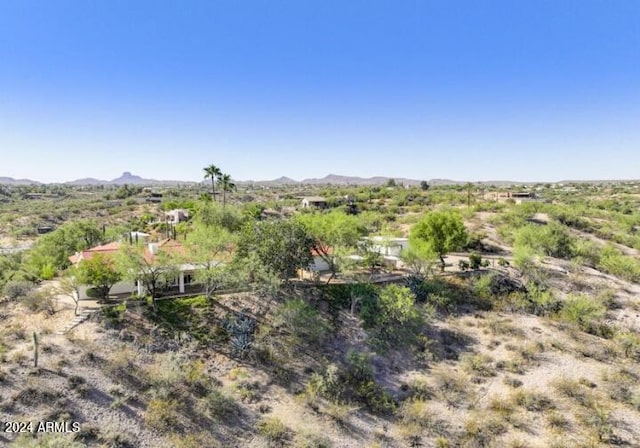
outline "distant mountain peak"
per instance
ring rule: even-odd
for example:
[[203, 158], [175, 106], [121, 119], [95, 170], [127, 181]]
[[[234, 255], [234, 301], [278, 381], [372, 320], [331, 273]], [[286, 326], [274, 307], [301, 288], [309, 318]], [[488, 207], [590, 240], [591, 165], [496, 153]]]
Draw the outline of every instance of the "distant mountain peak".
[[15, 185], [22, 185], [41, 184], [40, 182], [29, 179], [17, 179], [10, 177], [0, 177], [0, 184]]
[[272, 182], [277, 183], [288, 184], [292, 184], [297, 183], [299, 182], [291, 178], [284, 176], [282, 176], [278, 178], [273, 180]]
[[143, 179], [142, 177], [132, 174], [131, 172], [125, 171], [121, 176], [117, 178], [110, 181], [109, 183], [113, 184], [132, 183], [141, 183], [156, 182], [153, 180]]

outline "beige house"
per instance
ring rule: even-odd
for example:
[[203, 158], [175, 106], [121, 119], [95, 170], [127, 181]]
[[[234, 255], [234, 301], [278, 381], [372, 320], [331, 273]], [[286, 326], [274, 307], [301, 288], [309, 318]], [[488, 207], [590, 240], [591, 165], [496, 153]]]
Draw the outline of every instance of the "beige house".
[[484, 194], [484, 200], [490, 200], [500, 202], [505, 202], [511, 200], [518, 204], [526, 202], [534, 201], [538, 199], [534, 192], [521, 191], [519, 192], [488, 192]]
[[313, 208], [324, 209], [328, 207], [327, 200], [323, 197], [315, 196], [310, 197], [304, 197], [301, 202], [301, 208]]
[[168, 223], [174, 225], [189, 219], [189, 210], [183, 209], [176, 209], [165, 212], [165, 218]]

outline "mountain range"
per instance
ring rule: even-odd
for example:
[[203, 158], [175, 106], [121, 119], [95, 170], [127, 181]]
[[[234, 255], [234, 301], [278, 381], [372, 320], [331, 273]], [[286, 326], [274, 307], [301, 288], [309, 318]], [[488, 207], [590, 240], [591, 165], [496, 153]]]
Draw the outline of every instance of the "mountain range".
[[[412, 185], [419, 185], [421, 180], [380, 176], [367, 178], [334, 174], [330, 174], [322, 178], [309, 178], [298, 181], [285, 176], [270, 180], [255, 181], [251, 180], [245, 181], [236, 181], [237, 184], [248, 185], [252, 184], [268, 186], [289, 185], [325, 185], [329, 184], [338, 185], [383, 185], [393, 178], [397, 184]], [[131, 185], [163, 186], [196, 184], [200, 182], [146, 179], [125, 171], [121, 176], [111, 180], [102, 180], [94, 178], [84, 178], [62, 183], [63, 185], [80, 186], [103, 185], [113, 185], [118, 186], [126, 184]], [[0, 177], [0, 185], [39, 185], [44, 183], [28, 179], [15, 179], [11, 177]], [[538, 182], [522, 182], [505, 180], [488, 181], [474, 182], [476, 184], [502, 186], [540, 183]], [[459, 181], [447, 179], [430, 179], [426, 181], [431, 185], [453, 185], [466, 183], [466, 181]], [[601, 182], [615, 182], [615, 180], [587, 181], [574, 180], [572, 181], [560, 181], [556, 183]]]

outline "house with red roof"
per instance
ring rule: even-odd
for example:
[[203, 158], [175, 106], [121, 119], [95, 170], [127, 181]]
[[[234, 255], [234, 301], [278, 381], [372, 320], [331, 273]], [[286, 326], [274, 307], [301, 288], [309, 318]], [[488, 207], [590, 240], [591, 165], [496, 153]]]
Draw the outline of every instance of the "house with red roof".
[[[184, 247], [180, 242], [170, 239], [166, 239], [158, 242], [152, 242], [145, 245], [142, 255], [145, 261], [151, 264], [155, 263], [159, 253], [163, 252], [178, 256], [187, 254]], [[77, 266], [84, 260], [90, 259], [98, 254], [108, 257], [115, 257], [126, 243], [116, 242], [101, 245], [76, 253], [68, 258], [73, 265]], [[187, 288], [194, 283], [194, 275], [199, 266], [188, 263], [182, 263], [177, 265], [178, 275], [173, 285], [168, 285], [178, 293], [185, 293]], [[126, 281], [122, 281], [115, 284], [111, 290], [111, 294], [117, 295], [137, 293], [141, 297], [145, 292], [141, 281], [137, 281], [136, 284]], [[90, 299], [90, 289], [87, 285], [83, 285], [79, 288], [80, 294], [79, 299]]]

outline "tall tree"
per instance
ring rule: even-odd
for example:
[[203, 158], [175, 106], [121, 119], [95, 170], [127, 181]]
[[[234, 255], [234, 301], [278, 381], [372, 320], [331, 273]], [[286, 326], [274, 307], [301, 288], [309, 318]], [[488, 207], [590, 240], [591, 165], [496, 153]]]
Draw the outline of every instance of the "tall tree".
[[311, 251], [314, 245], [314, 241], [301, 224], [290, 220], [266, 221], [251, 222], [244, 226], [240, 234], [236, 255], [240, 259], [256, 258], [265, 269], [276, 274], [285, 282], [296, 275], [298, 269], [307, 268], [312, 261]]
[[411, 228], [409, 239], [410, 245], [416, 253], [429, 254], [434, 254], [441, 260], [441, 270], [444, 271], [445, 265], [444, 257], [447, 253], [462, 248], [467, 241], [468, 235], [460, 214], [447, 210], [443, 211], [435, 211], [428, 214], [419, 222]]
[[103, 239], [103, 234], [97, 223], [92, 220], [79, 220], [66, 223], [54, 231], [40, 237], [28, 253], [26, 257], [26, 266], [36, 277], [45, 279], [53, 277], [56, 271], [66, 268], [69, 264], [68, 257], [78, 251], [84, 250], [98, 244]]
[[96, 292], [98, 299], [102, 301], [108, 300], [110, 291], [113, 285], [121, 279], [121, 275], [115, 264], [114, 260], [101, 254], [96, 254], [89, 258], [80, 262], [77, 269], [78, 278], [78, 282], [91, 286]]
[[212, 164], [204, 168], [204, 174], [205, 172], [204, 178], [206, 179], [210, 178], [212, 186], [212, 197], [215, 202], [215, 185], [216, 181], [222, 174], [221, 169], [213, 164]]
[[357, 248], [360, 237], [364, 235], [365, 230], [356, 217], [348, 215], [340, 211], [334, 211], [329, 213], [318, 213], [299, 215], [298, 220], [315, 240], [314, 247], [315, 251], [320, 258], [326, 262], [329, 267], [331, 274], [327, 282], [328, 283], [334, 278], [339, 269], [339, 265], [341, 260], [348, 250]]
[[156, 299], [163, 286], [173, 280], [179, 274], [178, 265], [179, 261], [175, 255], [159, 247], [158, 253], [152, 256], [147, 252], [145, 247], [130, 245], [124, 245], [118, 257], [118, 263], [122, 277], [132, 282], [141, 282], [144, 289], [151, 297], [153, 308], [156, 313], [157, 309]]
[[74, 303], [74, 315], [78, 315], [79, 302], [80, 298], [80, 283], [79, 274], [75, 267], [71, 267], [65, 271], [63, 275], [59, 280], [57, 288], [55, 288], [55, 292], [60, 295], [63, 295], [71, 298]]
[[186, 257], [190, 263], [197, 265], [199, 269], [195, 270], [195, 281], [203, 286], [206, 298], [210, 300], [217, 289], [218, 289], [228, 282], [229, 276], [229, 262], [231, 258], [231, 253], [233, 241], [233, 236], [229, 231], [222, 227], [205, 226], [200, 225], [189, 234], [186, 243], [187, 252]]
[[223, 195], [223, 208], [226, 204], [226, 193], [231, 192], [236, 190], [236, 185], [232, 180], [230, 175], [228, 174], [223, 174], [220, 178], [220, 188], [222, 189]]

